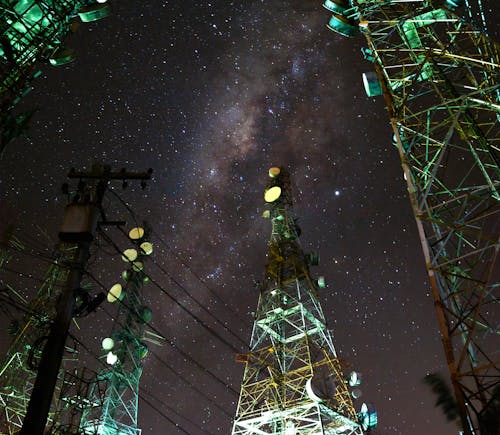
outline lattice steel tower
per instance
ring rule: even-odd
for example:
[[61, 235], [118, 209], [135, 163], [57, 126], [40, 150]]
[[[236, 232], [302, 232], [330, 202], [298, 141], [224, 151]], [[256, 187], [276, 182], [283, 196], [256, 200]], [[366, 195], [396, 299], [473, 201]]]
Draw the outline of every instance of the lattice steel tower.
[[363, 429], [375, 427], [376, 415], [372, 408], [364, 405], [359, 415], [355, 411], [348, 385], [356, 386], [358, 382], [356, 372], [351, 373], [350, 381], [345, 379], [340, 362], [335, 351], [331, 334], [326, 325], [326, 321], [317, 297], [318, 289], [324, 287], [324, 278], [313, 281], [310, 275], [309, 265], [318, 263], [319, 257], [314, 254], [305, 255], [299, 243], [300, 231], [292, 214], [292, 200], [289, 174], [284, 168], [271, 168], [269, 172], [270, 178], [265, 194], [265, 199], [270, 208], [264, 214], [273, 222], [264, 280], [261, 287], [251, 340], [249, 353], [240, 357], [245, 366], [238, 407], [232, 431], [232, 435], [255, 434], [305, 435], [334, 434], [363, 434]]
[[[326, 0], [324, 6], [334, 14], [327, 27], [345, 36], [352, 36], [359, 32], [365, 36], [368, 46], [363, 51], [365, 58], [373, 63], [375, 71], [362, 75], [368, 96], [384, 95], [394, 132], [394, 143], [398, 148], [421, 241], [436, 308], [447, 362], [463, 429], [466, 435], [498, 433], [500, 418], [499, 299], [498, 273], [494, 273], [500, 238], [500, 170], [499, 166], [500, 136], [500, 73], [499, 46], [487, 37], [482, 0], [450, 0], [440, 1], [418, 0]], [[466, 20], [457, 14], [468, 14]], [[473, 24], [471, 18], [480, 18]]]
[[81, 21], [88, 22], [100, 19], [108, 15], [109, 9], [106, 0], [2, 0], [0, 10], [0, 154], [8, 142], [20, 134], [25, 128], [33, 112], [30, 111], [14, 115], [13, 111], [16, 105], [26, 94], [32, 90], [30, 83], [42, 74], [36, 67], [38, 62], [48, 62], [52, 65], [56, 66], [65, 64], [74, 60], [74, 55], [71, 49], [64, 47], [64, 41], [72, 29], [74, 17], [79, 16]]
[[[126, 283], [125, 287], [118, 283], [111, 287], [107, 297], [109, 303], [119, 304], [118, 313], [114, 323], [112, 336], [103, 339], [102, 346], [107, 353], [106, 361], [110, 368], [101, 371], [95, 383], [95, 389], [85, 403], [93, 405], [84, 411], [80, 427], [80, 434], [111, 435], [138, 435], [142, 432], [138, 427], [138, 411], [139, 383], [142, 372], [142, 361], [149, 351], [144, 338], [145, 326], [152, 318], [152, 311], [144, 304], [142, 291], [144, 283], [150, 280], [143, 270], [143, 263], [146, 257], [152, 253], [152, 244], [148, 241], [148, 235], [142, 227], [135, 227], [129, 233], [129, 237], [134, 246], [124, 251], [122, 258], [129, 263], [129, 269], [123, 272], [122, 277]], [[106, 385], [103, 400], [100, 388], [103, 381]]]
[[26, 412], [37, 373], [37, 366], [49, 331], [50, 323], [55, 316], [55, 302], [67, 280], [68, 272], [67, 263], [72, 261], [76, 250], [74, 245], [61, 244], [53, 261], [47, 272], [35, 298], [26, 307], [27, 313], [19, 323], [13, 324], [14, 339], [0, 366], [0, 433], [11, 434], [19, 433], [21, 429]]

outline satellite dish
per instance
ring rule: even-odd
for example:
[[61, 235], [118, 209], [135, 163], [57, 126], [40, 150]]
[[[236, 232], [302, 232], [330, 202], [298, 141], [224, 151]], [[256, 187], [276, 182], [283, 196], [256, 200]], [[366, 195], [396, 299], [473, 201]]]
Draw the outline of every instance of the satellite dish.
[[273, 186], [265, 191], [264, 196], [265, 201], [269, 203], [275, 202], [281, 195], [281, 187], [277, 186]]
[[112, 338], [108, 337], [102, 340], [102, 346], [103, 350], [108, 351], [110, 351], [114, 346], [114, 341]]
[[309, 398], [315, 402], [319, 403], [323, 402], [324, 399], [323, 399], [316, 394], [313, 389], [311, 383], [312, 385], [312, 378], [309, 378], [306, 383], [306, 391]]
[[139, 320], [140, 322], [145, 324], [149, 323], [152, 319], [152, 311], [149, 307], [145, 306], [142, 306], [139, 311]]
[[271, 178], [275, 178], [281, 173], [281, 169], [278, 167], [271, 167], [269, 170], [269, 175]]
[[69, 48], [60, 48], [54, 53], [52, 55], [49, 59], [50, 64], [54, 66], [59, 66], [64, 65], [71, 62], [75, 60], [75, 55], [73, 50]]
[[143, 264], [142, 262], [134, 261], [132, 267], [135, 272], [139, 272], [143, 270]]
[[78, 14], [82, 22], [91, 22], [99, 20], [109, 15], [109, 5], [102, 3], [98, 3], [100, 4], [95, 4], [87, 7], [81, 8]]
[[363, 403], [360, 411], [358, 415], [359, 421], [365, 431], [371, 429], [376, 428], [378, 420], [377, 413], [374, 406], [375, 405]]
[[107, 354], [106, 362], [110, 365], [114, 365], [118, 360], [118, 356], [116, 355], [111, 351]]
[[320, 261], [320, 257], [319, 253], [315, 252], [312, 252], [307, 255], [307, 259], [310, 265], [316, 266], [319, 265]]
[[330, 399], [335, 395], [336, 387], [331, 374], [327, 373], [327, 368], [323, 366], [323, 370], [315, 373], [313, 377], [309, 378], [306, 384], [306, 392], [310, 399], [315, 402], [320, 403]]
[[350, 386], [357, 386], [361, 384], [361, 374], [357, 372], [353, 371], [352, 371], [349, 376], [348, 382]]
[[141, 227], [134, 227], [136, 228], [132, 228], [129, 233], [129, 238], [133, 240], [137, 240], [141, 239], [144, 235], [145, 232], [143, 228]]
[[141, 342], [139, 346], [139, 355], [141, 359], [145, 358], [147, 356], [148, 352], [148, 348], [146, 344]]
[[337, 12], [341, 13], [345, 11], [347, 9], [346, 2], [342, 0], [325, 0], [323, 7], [332, 12]]
[[123, 261], [128, 262], [132, 262], [136, 260], [138, 255], [138, 253], [136, 249], [130, 248], [131, 249], [126, 249], [123, 253], [122, 257]]
[[351, 393], [352, 397], [355, 399], [357, 399], [361, 397], [362, 396], [362, 392], [361, 389], [357, 388], [358, 389], [354, 389]]
[[295, 424], [291, 421], [287, 421], [285, 425], [285, 428], [284, 435], [296, 435], [298, 432]]
[[146, 255], [150, 255], [153, 251], [153, 247], [152, 243], [148, 242], [142, 242], [140, 246], [141, 249], [145, 256]]
[[107, 301], [111, 303], [113, 303], [117, 301], [118, 300], [122, 300], [124, 295], [123, 289], [121, 284], [117, 283], [117, 284], [113, 285], [109, 291], [107, 297]]
[[333, 13], [332, 17], [327, 25], [327, 28], [342, 35], [346, 37], [352, 37], [357, 33], [358, 29], [354, 21], [350, 20], [346, 17], [338, 13]]

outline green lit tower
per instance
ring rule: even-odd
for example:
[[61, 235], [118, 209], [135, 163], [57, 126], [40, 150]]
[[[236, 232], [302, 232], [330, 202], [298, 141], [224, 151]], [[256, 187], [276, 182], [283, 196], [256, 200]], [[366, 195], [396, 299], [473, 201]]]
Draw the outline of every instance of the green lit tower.
[[[142, 290], [143, 286], [149, 279], [144, 272], [144, 261], [152, 252], [152, 244], [148, 241], [148, 231], [139, 226], [129, 231], [129, 239], [134, 246], [123, 252], [123, 260], [129, 264], [129, 268], [121, 274], [125, 285], [118, 283], [112, 286], [107, 296], [107, 302], [118, 305], [118, 313], [115, 319], [111, 336], [102, 339], [102, 347], [105, 352], [104, 360], [109, 368], [103, 370], [98, 374], [89, 398], [79, 402], [87, 404], [80, 425], [80, 434], [111, 435], [139, 435], [142, 431], [137, 427], [138, 409], [139, 383], [142, 372], [142, 361], [148, 352], [145, 335], [145, 326], [151, 319], [153, 312], [144, 304]], [[101, 391], [103, 382], [105, 391]]]
[[[55, 302], [66, 282], [68, 274], [66, 263], [72, 261], [75, 253], [74, 246], [67, 244], [61, 244], [58, 249], [52, 265], [48, 269], [35, 298], [26, 306], [26, 316], [19, 322], [11, 324], [11, 328], [14, 338], [0, 366], [0, 433], [5, 434], [18, 434], [21, 429], [37, 374], [37, 367], [50, 327], [50, 323], [55, 316]], [[51, 414], [48, 419], [52, 421]], [[59, 382], [57, 388], [61, 387]]]
[[482, 0], [407, 0], [403, 1], [357, 0], [326, 0], [324, 6], [333, 14], [327, 27], [344, 36], [363, 35], [367, 45], [362, 51], [375, 70], [362, 75], [368, 96], [384, 95], [394, 134], [393, 143], [398, 149], [422, 246], [437, 313], [445, 354], [463, 433], [469, 435], [498, 433], [500, 413], [500, 371], [498, 321], [499, 286], [496, 260], [499, 248], [500, 189], [500, 61], [498, 44], [488, 38]]
[[32, 114], [32, 111], [14, 114], [14, 109], [17, 103], [32, 89], [30, 85], [33, 79], [41, 75], [41, 71], [37, 70], [37, 62], [47, 62], [55, 66], [63, 65], [74, 60], [74, 55], [71, 49], [64, 47], [64, 41], [72, 29], [76, 17], [85, 22], [95, 21], [108, 15], [109, 9], [106, 0], [1, 0], [0, 17], [0, 153], [8, 142], [18, 136], [24, 129]]
[[363, 405], [360, 413], [355, 413], [352, 398], [359, 396], [359, 390], [351, 391], [349, 386], [356, 387], [359, 383], [359, 376], [355, 371], [346, 379], [334, 347], [331, 333], [327, 328], [326, 321], [317, 297], [319, 289], [325, 287], [324, 278], [312, 279], [308, 266], [318, 264], [318, 254], [305, 254], [300, 246], [299, 237], [300, 231], [292, 212], [292, 199], [289, 173], [286, 169], [274, 167], [269, 170], [270, 177], [265, 193], [265, 200], [269, 208], [263, 215], [271, 220], [272, 228], [264, 279], [261, 284], [258, 304], [253, 327], [249, 353], [239, 356], [239, 361], [244, 362], [245, 367], [239, 400], [232, 435], [266, 434], [293, 435], [299, 434], [360, 435], [376, 425], [376, 414], [372, 406]]

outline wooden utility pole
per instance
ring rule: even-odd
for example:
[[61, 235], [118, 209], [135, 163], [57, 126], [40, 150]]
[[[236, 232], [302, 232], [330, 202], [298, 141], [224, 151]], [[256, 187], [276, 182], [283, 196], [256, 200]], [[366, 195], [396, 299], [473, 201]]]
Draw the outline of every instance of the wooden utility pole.
[[47, 342], [44, 348], [38, 370], [36, 379], [20, 435], [43, 435], [45, 428], [59, 372], [71, 321], [73, 316], [75, 301], [75, 293], [80, 287], [82, 278], [89, 255], [90, 246], [93, 239], [99, 216], [104, 223], [106, 219], [102, 204], [104, 194], [110, 181], [119, 180], [125, 183], [129, 180], [141, 180], [141, 186], [145, 187], [145, 181], [151, 178], [151, 168], [147, 172], [137, 173], [128, 172], [124, 169], [117, 172], [112, 172], [109, 166], [94, 165], [90, 172], [78, 172], [71, 168], [68, 178], [79, 180], [77, 192], [73, 195], [71, 203], [66, 207], [64, 219], [59, 237], [62, 243], [71, 243], [76, 245], [76, 253], [69, 265], [69, 274], [67, 283], [57, 302], [56, 313]]

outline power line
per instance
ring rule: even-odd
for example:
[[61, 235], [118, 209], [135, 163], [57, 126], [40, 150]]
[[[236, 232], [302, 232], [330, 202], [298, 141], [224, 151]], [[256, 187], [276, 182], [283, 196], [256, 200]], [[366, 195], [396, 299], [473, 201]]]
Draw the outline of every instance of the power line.
[[[27, 315], [34, 317], [38, 317], [39, 313], [33, 311], [29, 311], [26, 302], [22, 305], [13, 301], [9, 295], [3, 297], [3, 293], [9, 292], [6, 288], [4, 292], [0, 292], [0, 299], [5, 302], [1, 304], [2, 310], [6, 310], [6, 305], [9, 305], [23, 312]], [[154, 357], [167, 367], [185, 382], [217, 407], [228, 416], [231, 417], [227, 412], [214, 401], [194, 386], [188, 381], [178, 372], [169, 365], [155, 353], [151, 351]], [[188, 418], [179, 414], [172, 408], [165, 404], [162, 404], [166, 407], [173, 413], [189, 422], [205, 433], [208, 433], [195, 423]], [[69, 335], [101, 363], [103, 362], [86, 346], [78, 339], [71, 334]], [[144, 397], [140, 397], [158, 412], [162, 413], [151, 404]], [[105, 309], [102, 310], [110, 317], [114, 317]], [[130, 309], [121, 300], [120, 302], [128, 309]], [[152, 397], [159, 401], [161, 401], [154, 397], [151, 393], [147, 393]], [[13, 270], [10, 271], [14, 273], [20, 273], [20, 272]], [[159, 331], [155, 330], [157, 334], [162, 335]], [[173, 424], [177, 426], [175, 422], [168, 420]], [[97, 283], [98, 281], [89, 274]], [[145, 393], [147, 390], [143, 389]], [[147, 326], [151, 327], [153, 326], [149, 325]], [[32, 279], [37, 279], [33, 277]], [[99, 282], [98, 284], [102, 286]]]
[[[236, 353], [240, 353], [240, 350], [214, 330], [201, 319], [193, 313], [165, 290], [156, 280], [149, 275], [145, 274], [153, 284], [173, 302], [183, 310], [187, 314], [191, 317], [204, 328], [209, 332], [216, 337], [230, 348]], [[123, 252], [109, 236], [105, 234], [101, 230], [101, 234], [105, 240], [113, 246], [121, 256]], [[178, 283], [178, 285], [182, 287], [182, 285]]]
[[[177, 260], [208, 290], [210, 294], [234, 315], [244, 324], [248, 323], [237, 311], [232, 308], [214, 291], [210, 287], [204, 279], [200, 276], [177, 254], [170, 246], [166, 241], [164, 241], [156, 231], [152, 230], [152, 232], [155, 236]], [[138, 225], [137, 217], [135, 213], [131, 208], [123, 199], [119, 194], [112, 190], [109, 190], [127, 210], [132, 217], [136, 225]], [[246, 341], [243, 341], [245, 344], [246, 346]]]
[[209, 291], [209, 293], [234, 315], [244, 324], [248, 323], [237, 311], [233, 309], [214, 291], [210, 287], [205, 280], [194, 271], [166, 242], [162, 239], [158, 233], [153, 230], [151, 231], [155, 236], [180, 263]]
[[154, 357], [188, 385], [211, 403], [213, 404], [219, 409], [227, 416], [232, 419], [232, 415], [231, 415], [215, 401], [194, 385], [183, 376], [171, 366], [162, 359], [156, 354], [153, 352], [151, 352]]
[[[174, 373], [174, 374], [211, 403], [215, 405], [219, 409], [230, 418], [233, 418], [229, 413], [216, 402], [202, 391], [199, 389], [188, 380], [179, 372], [176, 370], [156, 353], [151, 349], [150, 352], [157, 360]], [[109, 318], [113, 317], [111, 313], [110, 314], [106, 308], [102, 308]], [[121, 301], [120, 302], [127, 310], [131, 309]], [[123, 327], [122, 323], [118, 322], [119, 325]], [[155, 331], [156, 333], [161, 335], [159, 331]], [[148, 323], [147, 326], [152, 327]], [[226, 384], [223, 385], [227, 388]]]
[[[139, 393], [139, 397], [154, 410], [161, 416], [174, 426], [186, 434], [189, 435], [191, 434], [185, 430], [181, 425], [175, 422], [162, 411], [159, 409], [148, 400], [144, 396]], [[100, 358], [79, 339], [70, 333], [70, 337], [81, 346], [90, 355], [99, 362], [99, 364], [106, 368], [108, 368]], [[148, 392], [147, 392], [142, 388], [148, 395], [153, 396]]]
[[[164, 334], [155, 327], [149, 323], [145, 323], [149, 328], [159, 336], [164, 338], [167, 343], [178, 352], [185, 358], [193, 363], [197, 367], [201, 370], [209, 375], [219, 383], [232, 392], [238, 397], [239, 392], [237, 391], [224, 381], [217, 376], [217, 375], [197, 361], [190, 355], [177, 346], [177, 344], [170, 339]], [[87, 271], [87, 274], [102, 288], [107, 292], [107, 288], [96, 278], [91, 273]], [[119, 303], [125, 306], [129, 310], [131, 308], [118, 299]]]
[[143, 393], [147, 394], [148, 395], [153, 399], [160, 403], [165, 407], [171, 412], [177, 416], [185, 420], [191, 424], [204, 433], [208, 434], [209, 435], [214, 435], [210, 432], [208, 432], [195, 422], [189, 418], [185, 416], [180, 414], [172, 407], [168, 405], [162, 400], [151, 393], [143, 389]]
[[206, 313], [226, 330], [230, 334], [238, 340], [242, 344], [246, 347], [247, 343], [233, 331], [229, 328], [220, 320], [212, 313], [199, 301], [181, 284], [174, 278], [159, 264], [152, 258], [152, 263], [162, 271], [175, 285], [179, 288], [191, 299]]

